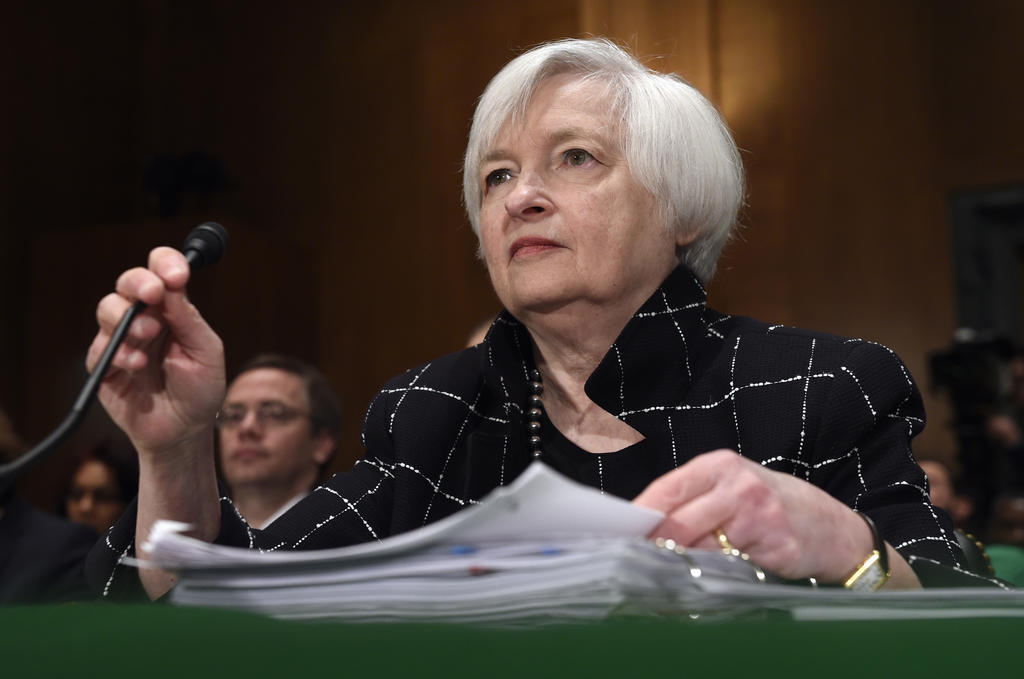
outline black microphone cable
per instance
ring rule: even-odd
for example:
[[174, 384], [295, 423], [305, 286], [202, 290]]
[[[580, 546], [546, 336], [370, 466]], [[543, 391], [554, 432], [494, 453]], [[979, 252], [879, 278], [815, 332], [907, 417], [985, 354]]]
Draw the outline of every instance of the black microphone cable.
[[[132, 321], [148, 305], [137, 300], [125, 313], [113, 333], [108, 344], [65, 419], [41, 442], [26, 453], [11, 462], [0, 466], [0, 507], [4, 504], [15, 483], [30, 469], [66, 439], [81, 423], [93, 402], [114, 355], [121, 344]], [[224, 227], [214, 222], [206, 222], [193, 229], [187, 236], [181, 249], [193, 271], [213, 265], [223, 256], [228, 244], [228, 234]]]

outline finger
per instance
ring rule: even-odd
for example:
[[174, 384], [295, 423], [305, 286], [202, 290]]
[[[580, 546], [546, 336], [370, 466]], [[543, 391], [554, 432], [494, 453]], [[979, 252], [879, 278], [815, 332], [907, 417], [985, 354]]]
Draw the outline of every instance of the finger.
[[[105, 333], [112, 334], [115, 328], [120, 325], [125, 315], [129, 312], [133, 305], [130, 301], [114, 292], [102, 299], [98, 306], [96, 314], [99, 327]], [[164, 325], [157, 312], [151, 306], [136, 314], [126, 336], [125, 341], [129, 343], [143, 344], [150, 341], [160, 333]]]
[[721, 450], [702, 454], [670, 472], [661, 476], [646, 487], [644, 491], [632, 501], [636, 504], [670, 514], [678, 507], [703, 494], [709, 492], [723, 475], [728, 474], [734, 465], [733, 458], [738, 458], [737, 454], [731, 451]]
[[[122, 344], [115, 353], [110, 364], [110, 370], [105, 378], [109, 378], [110, 374], [116, 370], [121, 370], [131, 372], [143, 368], [146, 361], [143, 352], [136, 347], [128, 344]], [[86, 361], [86, 368], [89, 373], [93, 372], [110, 342], [111, 334], [100, 331], [95, 337], [87, 352]]]
[[[115, 329], [123, 316], [130, 308], [132, 303], [120, 295], [111, 292], [101, 300], [97, 307], [96, 316], [99, 329], [88, 349], [85, 362], [87, 370], [91, 375], [110, 342]], [[128, 350], [123, 344], [121, 348], [115, 355], [111, 363], [112, 367], [128, 368], [129, 364], [125, 361]]]
[[136, 267], [126, 271], [119, 276], [115, 285], [115, 289], [118, 294], [130, 301], [138, 300], [150, 305], [158, 304], [162, 301], [166, 286], [163, 279], [151, 270], [140, 267]]
[[184, 255], [176, 249], [168, 247], [159, 247], [152, 250], [149, 255], [148, 264], [149, 269], [159, 277], [168, 289], [175, 290], [183, 290], [190, 277], [190, 268]]
[[701, 493], [708, 492], [713, 485], [713, 479], [703, 474], [695, 474], [692, 469], [685, 465], [654, 480], [633, 500], [634, 504], [657, 510], [670, 515], [677, 507], [684, 504]]
[[168, 290], [161, 308], [161, 316], [173, 336], [174, 341], [185, 353], [198, 362], [210, 366], [220, 365], [223, 361], [223, 346], [219, 337], [207, 323], [198, 310], [189, 300], [185, 292]]
[[92, 373], [96, 366], [110, 339], [110, 334], [100, 330], [94, 338], [87, 352], [85, 364], [88, 373]]
[[103, 298], [97, 306], [96, 313], [96, 320], [101, 330], [109, 333], [120, 321], [120, 320], [133, 303], [132, 301], [116, 293], [110, 293]]
[[158, 247], [151, 251], [149, 258], [149, 268], [164, 282], [165, 290], [161, 305], [161, 316], [169, 328], [177, 344], [188, 353], [199, 360], [206, 358], [216, 362], [222, 352], [220, 340], [185, 294], [185, 288], [190, 276], [190, 269], [187, 260], [182, 253], [175, 249], [167, 247]]
[[140, 341], [140, 348], [166, 328], [170, 331], [176, 344], [192, 356], [201, 360], [208, 354], [210, 362], [215, 362], [220, 351], [220, 340], [191, 303], [184, 291], [190, 275], [190, 270], [186, 259], [182, 253], [175, 249], [167, 247], [158, 247], [150, 252], [147, 269], [134, 269], [124, 273], [119, 281], [118, 293], [130, 299], [139, 299], [153, 306], [152, 313], [148, 309], [145, 315], [159, 321], [158, 327], [144, 319], [137, 325], [133, 323], [130, 337]]
[[159, 304], [166, 289], [182, 290], [189, 280], [190, 270], [184, 255], [173, 248], [159, 246], [150, 252], [148, 260], [148, 268], [136, 267], [125, 272], [119, 277], [115, 290], [130, 300], [140, 300], [148, 304]]
[[[110, 369], [119, 369], [130, 372], [142, 369], [148, 362], [148, 355], [152, 351], [146, 349], [145, 345], [126, 338], [118, 348], [111, 360]], [[86, 359], [86, 368], [88, 372], [92, 373], [111, 341], [112, 333], [100, 330], [94, 338], [87, 352]], [[154, 345], [159, 345], [160, 332], [159, 331], [145, 344]]]
[[[717, 485], [706, 493], [693, 499], [671, 511], [662, 522], [648, 536], [671, 538], [684, 546], [713, 548], [718, 546], [716, 530], [725, 530], [732, 520], [736, 505], [736, 499]], [[736, 547], [740, 547], [734, 542], [730, 533], [730, 539]]]
[[128, 339], [134, 343], [141, 345], [152, 342], [165, 329], [165, 325], [155, 311], [148, 309], [136, 316], [129, 328]]

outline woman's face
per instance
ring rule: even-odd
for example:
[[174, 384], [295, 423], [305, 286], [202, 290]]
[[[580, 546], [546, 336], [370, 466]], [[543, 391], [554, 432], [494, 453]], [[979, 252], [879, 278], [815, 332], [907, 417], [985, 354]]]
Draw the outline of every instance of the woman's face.
[[652, 293], [676, 265], [676, 246], [688, 242], [677, 238], [659, 222], [654, 199], [631, 175], [620, 144], [618, 125], [608, 111], [606, 88], [600, 83], [582, 83], [569, 74], [551, 77], [536, 90], [523, 121], [514, 127], [507, 125], [482, 161], [479, 180], [484, 188], [480, 216], [482, 248], [494, 288], [504, 305], [516, 316], [531, 312], [543, 313], [579, 303], [597, 307], [620, 306], [633, 313]]
[[72, 520], [92, 527], [98, 534], [103, 535], [125, 509], [125, 503], [121, 501], [117, 478], [113, 471], [105, 464], [96, 460], [88, 460], [79, 467], [74, 475], [66, 504], [67, 515]]

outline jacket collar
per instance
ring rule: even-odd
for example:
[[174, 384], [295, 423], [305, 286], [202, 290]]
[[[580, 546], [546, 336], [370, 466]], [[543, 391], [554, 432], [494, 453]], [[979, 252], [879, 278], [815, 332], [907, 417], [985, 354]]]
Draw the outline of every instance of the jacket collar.
[[[713, 327], [706, 320], [706, 291], [696, 277], [687, 267], [679, 265], [628, 322], [585, 385], [587, 395], [602, 408], [635, 426], [632, 416], [649, 407], [680, 401], [694, 379], [696, 366], [704, 364], [701, 358], [719, 342]], [[521, 413], [529, 394], [529, 373], [535, 366], [530, 336], [526, 327], [505, 310], [496, 319], [482, 345], [483, 370], [489, 390], [508, 404], [507, 409]]]

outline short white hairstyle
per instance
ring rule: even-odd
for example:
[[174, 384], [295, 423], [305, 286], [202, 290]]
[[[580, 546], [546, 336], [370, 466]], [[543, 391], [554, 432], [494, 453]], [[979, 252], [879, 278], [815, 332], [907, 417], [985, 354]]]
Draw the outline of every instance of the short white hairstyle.
[[726, 124], [713, 105], [681, 77], [648, 69], [630, 54], [607, 39], [568, 39], [539, 45], [512, 60], [491, 80], [478, 102], [471, 127], [463, 167], [464, 203], [474, 232], [479, 239], [483, 180], [479, 175], [482, 160], [504, 127], [522, 120], [534, 94], [547, 78], [567, 73], [579, 75], [580, 80], [604, 83], [609, 89], [610, 110], [618, 117], [622, 147], [631, 175], [656, 199], [666, 227], [695, 238], [678, 255], [705, 284], [712, 278], [722, 250], [734, 230], [744, 194], [744, 174], [740, 155]]

